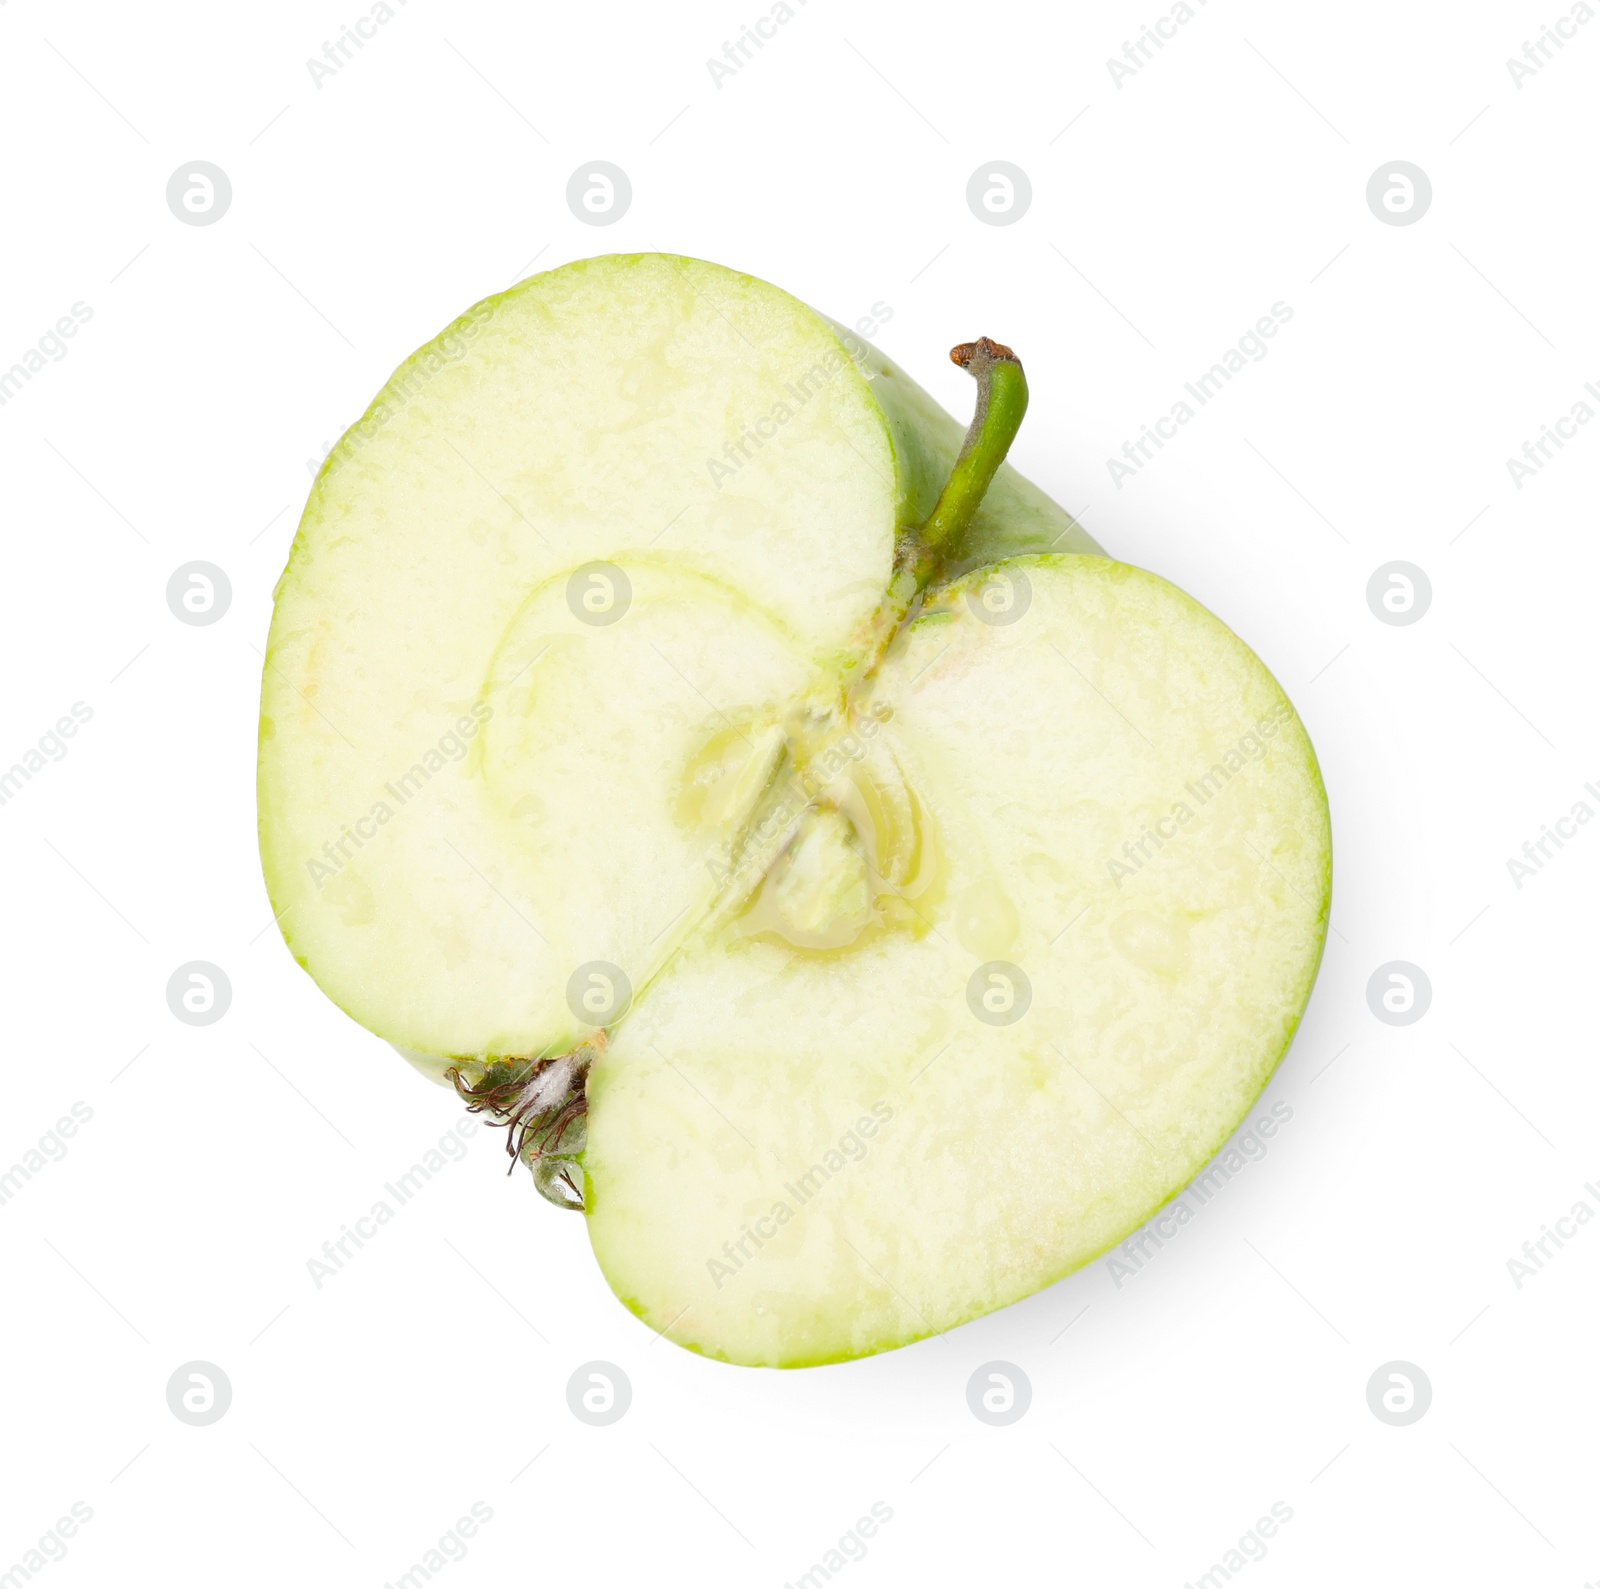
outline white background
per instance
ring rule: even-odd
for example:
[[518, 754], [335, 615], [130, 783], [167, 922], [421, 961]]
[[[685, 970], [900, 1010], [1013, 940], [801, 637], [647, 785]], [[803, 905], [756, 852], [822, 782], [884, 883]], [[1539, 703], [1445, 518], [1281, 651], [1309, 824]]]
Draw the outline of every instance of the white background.
[[[968, 1575], [1180, 1589], [1280, 1501], [1293, 1511], [1250, 1584], [1571, 1585], [1600, 1577], [1596, 1446], [1598, 1221], [1517, 1289], [1506, 1262], [1600, 1180], [1592, 993], [1600, 829], [1587, 827], [1519, 890], [1505, 863], [1600, 780], [1593, 693], [1598, 424], [1518, 488], [1505, 462], [1598, 383], [1593, 127], [1600, 23], [1518, 86], [1505, 65], [1563, 3], [1305, 7], [1213, 0], [1119, 87], [1105, 66], [1158, 5], [851, 6], [812, 0], [720, 88], [705, 64], [762, 5], [544, 7], [414, 0], [320, 88], [305, 65], [360, 7], [0, 4], [1, 369], [82, 301], [94, 317], [0, 412], [5, 563], [0, 765], [20, 757], [78, 700], [93, 719], [0, 813], [8, 1034], [0, 1170], [80, 1100], [94, 1118], [0, 1209], [0, 1573], [79, 1501], [94, 1513], [45, 1583], [384, 1585], [404, 1573], [476, 1500], [493, 1512], [445, 1588], [524, 1582], [780, 1585], [801, 1575], [876, 1501], [894, 1511], [846, 1585], [954, 1583]], [[316, 460], [404, 357], [466, 306], [529, 272], [601, 251], [690, 253], [756, 272], [846, 322], [889, 304], [878, 344], [963, 417], [972, 391], [945, 350], [983, 332], [1019, 348], [1035, 398], [1013, 458], [1112, 551], [1190, 589], [1262, 653], [1308, 722], [1332, 798], [1337, 874], [1328, 954], [1302, 1030], [1262, 1102], [1289, 1104], [1293, 1121], [1174, 1244], [1119, 1290], [1101, 1265], [950, 1335], [856, 1365], [783, 1374], [712, 1365], [653, 1337], [607, 1293], [578, 1221], [543, 1205], [486, 1132], [320, 1291], [306, 1263], [460, 1116], [456, 1105], [335, 1010], [293, 964], [272, 925], [253, 844], [256, 695], [271, 596]], [[1279, 300], [1294, 312], [1268, 353], [1120, 488], [1105, 463]], [[225, 968], [234, 1002], [215, 1026], [185, 1027], [166, 1008], [167, 977], [191, 959]], [[193, 558], [227, 570], [233, 605], [209, 628], [179, 624], [164, 600], [168, 575]], [[587, 1428], [567, 1410], [568, 1375], [596, 1358], [624, 1368], [634, 1402], [611, 1428]], [[606, 230], [579, 223], [564, 201], [569, 175], [600, 158], [630, 174], [632, 208]], [[228, 172], [234, 201], [215, 226], [179, 225], [164, 200], [169, 175], [198, 159]], [[1014, 226], [980, 225], [964, 199], [974, 169], [998, 158], [1030, 175], [1032, 207]], [[220, 1365], [234, 1390], [226, 1417], [195, 1429], [167, 1410], [168, 1376], [194, 1358]], [[1034, 1391], [1026, 1417], [991, 1429], [967, 1410], [968, 1376], [991, 1359], [1019, 1365]], [[1426, 1417], [1394, 1429], [1368, 1411], [1367, 1379], [1391, 1359], [1419, 1364], [1434, 1388]], [[1391, 1028], [1368, 1010], [1368, 977], [1396, 958], [1424, 968], [1434, 996], [1422, 1021]], [[1416, 225], [1381, 225], [1364, 198], [1371, 174], [1398, 159], [1429, 174], [1434, 200]], [[1368, 577], [1394, 559], [1424, 568], [1434, 595], [1421, 622], [1389, 627], [1366, 604]]]

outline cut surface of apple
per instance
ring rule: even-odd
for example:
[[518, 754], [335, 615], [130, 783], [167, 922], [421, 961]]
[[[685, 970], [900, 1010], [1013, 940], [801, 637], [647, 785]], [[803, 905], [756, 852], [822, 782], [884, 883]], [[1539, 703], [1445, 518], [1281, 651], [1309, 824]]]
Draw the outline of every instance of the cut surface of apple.
[[[279, 589], [263, 684], [259, 804], [264, 871], [286, 940], [325, 991], [360, 1022], [521, 1130], [513, 1142], [585, 1210], [599, 1265], [626, 1305], [683, 1346], [740, 1363], [792, 1366], [855, 1357], [940, 1331], [1037, 1290], [1114, 1243], [1182, 1186], [1237, 1125], [1288, 1044], [1313, 982], [1327, 919], [1330, 843], [1323, 787], [1306, 733], [1262, 663], [1215, 618], [1164, 580], [1104, 558], [1070, 516], [991, 458], [947, 542], [933, 533], [982, 444], [881, 355], [773, 286], [699, 261], [648, 254], [591, 260], [537, 277], [478, 306], [407, 363], [323, 466]], [[1026, 395], [1009, 349], [968, 344], [983, 417]]]
[[[937, 848], [937, 886], [907, 901], [902, 924], [831, 956], [794, 951], [779, 932], [709, 943], [684, 957], [618, 1033], [590, 1078], [590, 1234], [612, 1286], [650, 1325], [699, 1350], [761, 1363], [798, 1364], [862, 1355], [947, 1327], [1033, 1292], [1112, 1245], [1187, 1182], [1236, 1127], [1286, 1047], [1310, 989], [1324, 929], [1329, 853], [1322, 787], [1307, 738], [1268, 672], [1229, 631], [1167, 582], [1104, 558], [1028, 558], [958, 584], [931, 602], [882, 670], [874, 700], [886, 716], [863, 776], [896, 767], [915, 791], [925, 843]], [[1027, 578], [1031, 605], [1016, 623], [994, 625], [980, 597], [984, 580]]]
[[[595, 688], [679, 691], [668, 712], [705, 719], [754, 646], [773, 643], [827, 686], [858, 656], [889, 582], [898, 533], [928, 516], [959, 447], [963, 429], [884, 359], [775, 287], [700, 261], [663, 256], [611, 256], [548, 272], [474, 308], [406, 363], [323, 465], [278, 589], [263, 686], [259, 809], [264, 872], [288, 943], [332, 999], [368, 1028], [410, 1049], [446, 1056], [541, 1053], [574, 1030], [563, 992], [574, 965], [591, 960], [638, 966], [657, 931], [663, 860], [636, 839], [637, 800], [671, 800], [621, 753], [601, 783], [558, 779], [536, 763], [510, 774], [503, 767], [537, 675], [513, 682], [493, 670], [549, 616], [553, 670], [570, 665], [566, 644], [641, 650], [660, 677], [638, 679], [618, 665]], [[594, 563], [622, 566], [630, 581], [699, 576], [707, 604], [694, 660], [630, 635], [637, 618]], [[1094, 550], [1070, 517], [1006, 467], [991, 486], [973, 535]], [[584, 599], [616, 601], [621, 621], [596, 623]]]

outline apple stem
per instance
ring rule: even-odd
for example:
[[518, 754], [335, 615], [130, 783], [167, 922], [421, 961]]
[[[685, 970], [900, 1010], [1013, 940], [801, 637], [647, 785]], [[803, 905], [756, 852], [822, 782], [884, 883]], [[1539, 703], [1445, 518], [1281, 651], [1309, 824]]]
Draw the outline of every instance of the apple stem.
[[978, 386], [976, 410], [947, 483], [920, 533], [921, 547], [942, 557], [958, 545], [1019, 429], [1028, 403], [1028, 388], [1021, 363], [1010, 348], [981, 336], [977, 341], [956, 346], [950, 353], [951, 360], [974, 375]]

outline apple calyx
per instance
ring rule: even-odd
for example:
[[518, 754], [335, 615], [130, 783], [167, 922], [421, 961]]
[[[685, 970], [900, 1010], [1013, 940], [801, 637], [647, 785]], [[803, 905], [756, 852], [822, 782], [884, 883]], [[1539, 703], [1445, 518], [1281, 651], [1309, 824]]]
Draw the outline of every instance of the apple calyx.
[[512, 1162], [508, 1174], [519, 1160], [531, 1167], [538, 1192], [558, 1207], [581, 1212], [584, 1207], [583, 1174], [579, 1160], [586, 1141], [586, 1081], [590, 1066], [606, 1046], [607, 1034], [602, 1028], [565, 1054], [537, 1058], [509, 1056], [454, 1065], [444, 1074], [471, 1112], [490, 1116], [490, 1124], [507, 1128], [506, 1151]]

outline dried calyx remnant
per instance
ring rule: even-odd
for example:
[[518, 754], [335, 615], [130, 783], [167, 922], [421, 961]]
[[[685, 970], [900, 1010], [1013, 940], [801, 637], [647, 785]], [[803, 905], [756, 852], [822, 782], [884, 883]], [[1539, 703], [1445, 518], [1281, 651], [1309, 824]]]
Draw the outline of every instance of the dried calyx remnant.
[[[582, 1157], [586, 1139], [588, 1069], [609, 1040], [603, 1028], [565, 1054], [534, 1057], [512, 1056], [460, 1061], [445, 1073], [470, 1110], [507, 1129], [507, 1155], [530, 1166], [539, 1192], [557, 1206], [581, 1212], [585, 1207]], [[868, 678], [893, 638], [958, 548], [1020, 426], [1029, 399], [1021, 362], [1010, 347], [984, 337], [951, 348], [950, 359], [973, 376], [978, 387], [975, 413], [944, 488], [930, 515], [897, 552], [894, 584], [878, 618], [890, 620], [877, 645], [869, 648]]]
[[537, 1190], [557, 1206], [581, 1212], [584, 1207], [584, 1178], [580, 1160], [586, 1139], [586, 1080], [590, 1065], [606, 1043], [605, 1031], [600, 1031], [570, 1053], [539, 1058], [507, 1057], [455, 1065], [445, 1073], [471, 1112], [489, 1115], [492, 1123], [507, 1128], [506, 1148], [513, 1165], [520, 1160], [532, 1169]]

